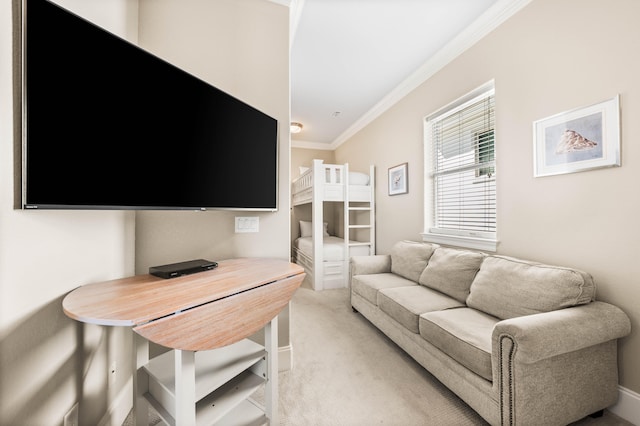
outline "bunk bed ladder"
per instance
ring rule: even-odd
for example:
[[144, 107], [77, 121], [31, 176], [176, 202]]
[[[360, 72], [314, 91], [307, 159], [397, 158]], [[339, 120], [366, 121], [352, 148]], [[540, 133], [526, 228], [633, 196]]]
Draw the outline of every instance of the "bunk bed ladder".
[[[344, 276], [347, 282], [347, 288], [350, 284], [349, 280], [350, 270], [350, 248], [354, 246], [368, 246], [369, 250], [369, 255], [375, 255], [375, 185], [374, 178], [375, 180], [374, 165], [370, 166], [369, 174], [370, 178], [369, 187], [370, 193], [368, 202], [358, 202], [352, 205], [350, 195], [349, 166], [347, 162], [344, 171], [344, 178], [345, 182], [344, 187], [344, 252]], [[359, 230], [357, 229], [368, 230], [368, 241], [351, 241], [351, 230]], [[357, 217], [364, 216], [357, 213], [368, 212], [369, 216], [368, 223], [364, 224], [351, 224], [351, 214], [353, 211]]]

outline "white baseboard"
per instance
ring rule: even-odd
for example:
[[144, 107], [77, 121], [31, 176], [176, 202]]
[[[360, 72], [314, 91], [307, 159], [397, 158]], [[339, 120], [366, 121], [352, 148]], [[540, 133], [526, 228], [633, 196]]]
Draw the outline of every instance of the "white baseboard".
[[126, 384], [114, 399], [103, 416], [97, 426], [121, 426], [124, 422], [132, 408], [133, 402], [133, 379], [131, 376]]
[[278, 352], [278, 370], [279, 372], [291, 370], [293, 366], [293, 350], [291, 345], [279, 347]]
[[622, 418], [630, 422], [635, 425], [640, 425], [640, 394], [632, 391], [621, 386], [619, 386], [619, 395], [618, 402], [614, 405], [608, 408], [608, 410], [617, 416]]

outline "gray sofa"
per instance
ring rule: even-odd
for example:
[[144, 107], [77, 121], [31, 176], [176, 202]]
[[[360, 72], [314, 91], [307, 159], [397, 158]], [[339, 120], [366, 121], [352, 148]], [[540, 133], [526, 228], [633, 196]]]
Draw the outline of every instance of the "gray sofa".
[[351, 258], [351, 307], [370, 321], [492, 425], [564, 425], [600, 411], [616, 402], [618, 394], [617, 339], [630, 334], [630, 320], [618, 307], [595, 300], [595, 285], [591, 275], [575, 269], [546, 265], [512, 258], [407, 241], [395, 243], [389, 255], [355, 256]]

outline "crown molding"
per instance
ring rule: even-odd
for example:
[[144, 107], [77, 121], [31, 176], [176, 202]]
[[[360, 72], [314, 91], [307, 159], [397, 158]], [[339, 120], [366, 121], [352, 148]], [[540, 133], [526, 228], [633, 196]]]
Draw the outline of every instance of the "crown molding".
[[292, 138], [291, 143], [291, 148], [311, 149], [320, 150], [334, 150], [331, 144], [319, 142], [314, 142], [298, 140], [293, 140]]
[[440, 50], [417, 70], [395, 88], [332, 142], [327, 149], [335, 150], [341, 145], [428, 79], [512, 16], [531, 2], [533, 0], [499, 0], [468, 27]]

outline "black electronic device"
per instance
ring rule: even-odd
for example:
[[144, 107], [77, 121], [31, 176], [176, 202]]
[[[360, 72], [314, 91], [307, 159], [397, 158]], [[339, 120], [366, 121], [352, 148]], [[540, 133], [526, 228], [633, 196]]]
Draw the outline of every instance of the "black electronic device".
[[197, 77], [47, 0], [24, 0], [23, 51], [23, 209], [141, 209], [202, 210], [215, 209], [277, 211], [278, 153], [278, 125], [277, 120]]
[[176, 263], [157, 266], [153, 266], [149, 268], [149, 274], [165, 279], [178, 277], [214, 269], [218, 266], [217, 262], [200, 259], [185, 261]]

